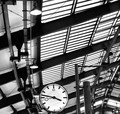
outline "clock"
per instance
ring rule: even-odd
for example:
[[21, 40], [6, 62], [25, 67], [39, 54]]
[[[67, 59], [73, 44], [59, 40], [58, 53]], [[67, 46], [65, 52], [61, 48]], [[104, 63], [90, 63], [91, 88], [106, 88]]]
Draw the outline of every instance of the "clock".
[[42, 107], [43, 108], [47, 110], [47, 111], [54, 112], [61, 112], [66, 106], [68, 102], [68, 93], [64, 87], [58, 84], [49, 84], [45, 86], [40, 93], [40, 98], [39, 96], [40, 100], [40, 103]]

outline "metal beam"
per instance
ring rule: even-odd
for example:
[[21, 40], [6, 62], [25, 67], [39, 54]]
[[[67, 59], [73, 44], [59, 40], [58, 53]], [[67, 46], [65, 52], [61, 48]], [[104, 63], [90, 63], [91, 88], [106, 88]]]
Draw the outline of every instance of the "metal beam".
[[76, 89], [76, 106], [77, 114], [81, 114], [80, 109], [80, 97], [79, 84], [79, 79], [78, 68], [78, 64], [75, 64], [75, 75]]
[[85, 114], [92, 114], [91, 105], [91, 95], [90, 82], [89, 81], [85, 81], [84, 83], [83, 81], [83, 86], [84, 90], [83, 88], [84, 94], [84, 98], [85, 110]]
[[[57, 31], [65, 28], [76, 24], [81, 23], [88, 20], [99, 17], [99, 16], [103, 15], [116, 11], [120, 9], [119, 1], [118, 1], [116, 2], [115, 2], [99, 6], [92, 8], [82, 12], [78, 13], [59, 19], [49, 22], [40, 24], [40, 20], [39, 19], [36, 21], [36, 25], [32, 27], [32, 31], [36, 31], [32, 33], [32, 38], [34, 39], [40, 36], [41, 36]], [[13, 45], [18, 45], [18, 42], [16, 41], [20, 41], [23, 42], [24, 35], [23, 34], [23, 30], [21, 30], [16, 32], [15, 32], [11, 34], [12, 40]], [[5, 33], [4, 35], [0, 37], [0, 49], [2, 49], [8, 47], [7, 38]], [[30, 28], [27, 29], [28, 33], [28, 39], [30, 39]]]

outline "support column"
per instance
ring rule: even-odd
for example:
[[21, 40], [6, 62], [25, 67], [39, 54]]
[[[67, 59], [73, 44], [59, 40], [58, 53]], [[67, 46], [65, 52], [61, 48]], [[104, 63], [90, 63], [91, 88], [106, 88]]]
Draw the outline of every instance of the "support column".
[[76, 102], [77, 106], [76, 104], [77, 108], [76, 106], [77, 110], [77, 114], [81, 114], [80, 109], [80, 99], [79, 86], [79, 79], [78, 70], [78, 66], [79, 65], [75, 64], [75, 74], [76, 88]]
[[85, 114], [92, 114], [91, 105], [91, 97], [90, 86], [90, 82], [87, 81], [83, 83], [84, 93], [84, 98], [85, 110]]

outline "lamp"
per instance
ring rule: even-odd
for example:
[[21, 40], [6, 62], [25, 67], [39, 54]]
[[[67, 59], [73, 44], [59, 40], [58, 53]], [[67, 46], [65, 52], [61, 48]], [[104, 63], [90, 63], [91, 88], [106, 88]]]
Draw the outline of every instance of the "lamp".
[[42, 12], [38, 6], [36, 1], [34, 4], [34, 7], [30, 12], [31, 15], [40, 15]]
[[30, 68], [33, 69], [37, 69], [38, 67], [38, 65], [34, 64], [30, 65]]
[[37, 69], [38, 68], [37, 61], [38, 60], [33, 60], [33, 64], [30, 65], [30, 68], [33, 69]]

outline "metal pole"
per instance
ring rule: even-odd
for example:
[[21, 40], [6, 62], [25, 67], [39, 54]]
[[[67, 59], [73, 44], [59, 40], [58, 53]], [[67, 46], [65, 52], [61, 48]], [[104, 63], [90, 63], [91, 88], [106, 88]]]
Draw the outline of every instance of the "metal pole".
[[85, 114], [92, 114], [91, 105], [91, 97], [90, 86], [90, 82], [86, 81], [87, 82], [83, 82], [84, 94], [84, 98], [85, 110]]
[[79, 86], [79, 81], [78, 68], [78, 64], [75, 64], [75, 74], [76, 88], [76, 99], [77, 97], [76, 102], [77, 106], [76, 104], [77, 108], [76, 106], [77, 110], [77, 114], [81, 114], [80, 109], [80, 99]]

